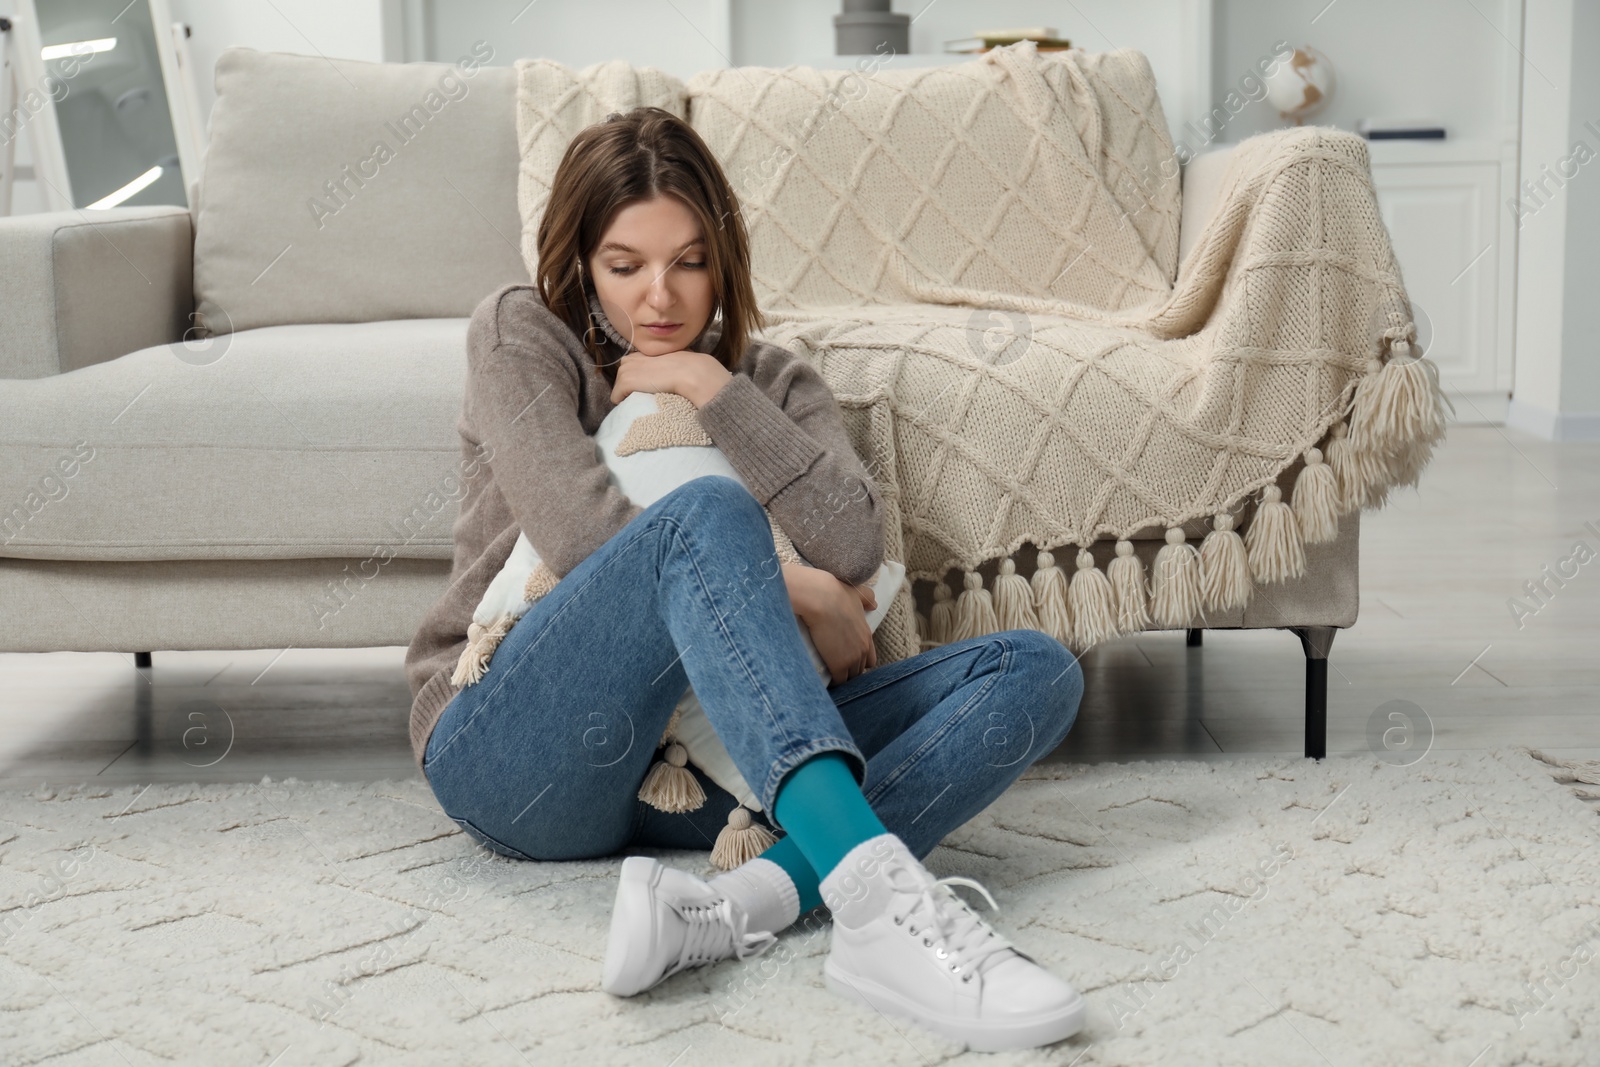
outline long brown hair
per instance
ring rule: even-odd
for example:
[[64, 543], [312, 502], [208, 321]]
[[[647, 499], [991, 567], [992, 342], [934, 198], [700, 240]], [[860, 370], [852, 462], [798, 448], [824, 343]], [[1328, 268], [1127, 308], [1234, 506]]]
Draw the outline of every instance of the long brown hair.
[[751, 328], [765, 328], [766, 321], [756, 303], [751, 282], [748, 237], [736, 196], [714, 154], [690, 125], [662, 108], [650, 106], [611, 114], [605, 121], [590, 125], [574, 136], [554, 174], [552, 190], [537, 230], [537, 287], [548, 308], [575, 330], [606, 379], [614, 384], [617, 367], [615, 348], [600, 330], [591, 328], [588, 294], [577, 264], [585, 265], [617, 213], [628, 205], [664, 194], [678, 198], [698, 218], [705, 240], [715, 309], [721, 309], [721, 334], [711, 354], [729, 371], [736, 369], [748, 344]]

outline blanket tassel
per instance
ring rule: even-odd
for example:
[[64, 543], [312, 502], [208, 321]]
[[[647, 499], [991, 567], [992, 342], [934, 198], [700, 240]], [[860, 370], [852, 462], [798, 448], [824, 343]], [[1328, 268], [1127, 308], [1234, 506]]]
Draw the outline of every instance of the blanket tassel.
[[1296, 478], [1292, 494], [1292, 509], [1296, 517], [1303, 542], [1308, 544], [1325, 543], [1336, 539], [1338, 531], [1338, 485], [1332, 469], [1324, 462], [1321, 450], [1313, 446], [1305, 452], [1305, 464]]
[[750, 811], [741, 804], [730, 811], [728, 822], [719, 832], [710, 855], [711, 863], [723, 870], [731, 870], [757, 857], [777, 842], [776, 836], [755, 821]]
[[1135, 633], [1144, 629], [1150, 620], [1147, 604], [1148, 597], [1145, 570], [1130, 541], [1120, 538], [1115, 545], [1115, 555], [1108, 565], [1108, 577], [1115, 597], [1117, 626], [1122, 633]]
[[1067, 646], [1072, 644], [1072, 628], [1068, 603], [1068, 587], [1065, 574], [1055, 563], [1053, 552], [1041, 550], [1037, 553], [1035, 570], [1030, 580], [1034, 601], [1034, 607], [1040, 630]]
[[953, 640], [956, 627], [956, 615], [952, 590], [942, 578], [936, 583], [933, 596], [934, 600], [931, 610], [930, 623], [930, 637], [935, 646], [946, 644]]
[[1070, 583], [1068, 596], [1075, 640], [1080, 644], [1080, 652], [1117, 635], [1113, 592], [1108, 578], [1096, 568], [1092, 553], [1086, 548], [1080, 548], [1077, 558], [1077, 571]]
[[962, 640], [996, 632], [999, 628], [990, 592], [983, 588], [982, 577], [976, 570], [966, 570], [963, 581], [965, 588], [957, 599], [957, 625], [953, 640]]
[[681, 813], [696, 810], [705, 802], [706, 796], [697, 779], [687, 768], [687, 751], [681, 743], [673, 742], [667, 748], [663, 759], [654, 763], [637, 793], [638, 798], [665, 813]]
[[1202, 593], [1205, 605], [1215, 610], [1228, 610], [1245, 607], [1254, 589], [1244, 542], [1234, 528], [1234, 517], [1229, 513], [1218, 513], [1213, 520], [1213, 531], [1206, 535], [1199, 550]]
[[1351, 435], [1387, 453], [1409, 447], [1432, 445], [1444, 436], [1446, 423], [1445, 404], [1453, 405], [1439, 388], [1437, 364], [1421, 355], [1413, 357], [1410, 341], [1402, 336], [1390, 339], [1390, 358], [1386, 361], [1369, 360], [1365, 374], [1357, 386], [1352, 417]]
[[1364, 486], [1360, 484], [1357, 471], [1349, 456], [1351, 444], [1348, 438], [1348, 424], [1341, 422], [1334, 426], [1325, 452], [1326, 460], [1335, 477], [1340, 512], [1344, 513], [1358, 508], [1362, 505], [1365, 494]]
[[1406, 339], [1396, 339], [1383, 373], [1389, 380], [1383, 383], [1379, 412], [1388, 418], [1387, 430], [1398, 438], [1399, 447], [1391, 455], [1388, 468], [1395, 487], [1416, 486], [1433, 446], [1444, 438], [1447, 424], [1446, 405], [1454, 413], [1454, 405], [1440, 388], [1438, 364], [1420, 355], [1411, 358], [1412, 347]]
[[1265, 486], [1263, 499], [1244, 537], [1249, 565], [1254, 579], [1263, 582], [1274, 582], [1299, 577], [1304, 573], [1305, 563], [1303, 548], [1294, 514], [1289, 505], [1283, 502], [1281, 491], [1274, 483]]
[[1033, 594], [1028, 580], [1017, 574], [1014, 559], [1007, 557], [1001, 561], [994, 583], [993, 595], [999, 630], [1020, 629], [1040, 629], [1039, 619], [1033, 605]]
[[1201, 602], [1200, 558], [1194, 546], [1187, 543], [1185, 532], [1180, 525], [1167, 528], [1165, 537], [1166, 543], [1159, 551], [1154, 562], [1152, 581], [1152, 615], [1159, 626], [1180, 627], [1189, 623], [1200, 610]]

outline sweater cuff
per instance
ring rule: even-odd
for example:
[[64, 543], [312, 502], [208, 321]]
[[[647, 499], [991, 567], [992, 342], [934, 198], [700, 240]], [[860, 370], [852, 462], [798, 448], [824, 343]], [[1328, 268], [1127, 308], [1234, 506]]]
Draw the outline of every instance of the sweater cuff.
[[747, 375], [736, 374], [696, 412], [701, 425], [738, 471], [760, 503], [765, 506], [777, 493], [806, 471], [825, 450]]

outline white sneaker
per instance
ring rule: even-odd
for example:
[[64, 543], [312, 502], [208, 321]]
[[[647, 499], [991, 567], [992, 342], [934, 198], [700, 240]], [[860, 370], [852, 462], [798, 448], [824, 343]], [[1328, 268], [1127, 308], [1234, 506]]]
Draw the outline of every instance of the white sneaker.
[[602, 989], [617, 996], [631, 996], [650, 988], [681, 970], [737, 955], [741, 959], [763, 952], [778, 940], [774, 932], [747, 932], [748, 915], [743, 907], [694, 874], [664, 865], [652, 857], [632, 856], [623, 861], [608, 939]]
[[1036, 1047], [1068, 1038], [1083, 1026], [1086, 998], [994, 930], [948, 887], [959, 883], [978, 889], [995, 909], [993, 897], [977, 882], [963, 877], [934, 878], [896, 835], [889, 833], [858, 844], [821, 882], [822, 895], [834, 917], [830, 952], [823, 966], [826, 985], [835, 992], [895, 1017], [906, 1019], [978, 1052]]

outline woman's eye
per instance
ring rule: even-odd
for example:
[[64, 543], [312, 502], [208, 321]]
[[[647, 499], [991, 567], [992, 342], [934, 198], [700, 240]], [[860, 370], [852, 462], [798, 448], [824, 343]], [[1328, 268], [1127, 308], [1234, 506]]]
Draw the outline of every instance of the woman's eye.
[[[638, 268], [630, 267], [624, 268], [614, 267], [610, 267], [609, 272], [615, 275], [628, 275]], [[698, 262], [684, 262], [681, 266], [697, 269], [705, 269], [708, 264], [704, 261]]]

